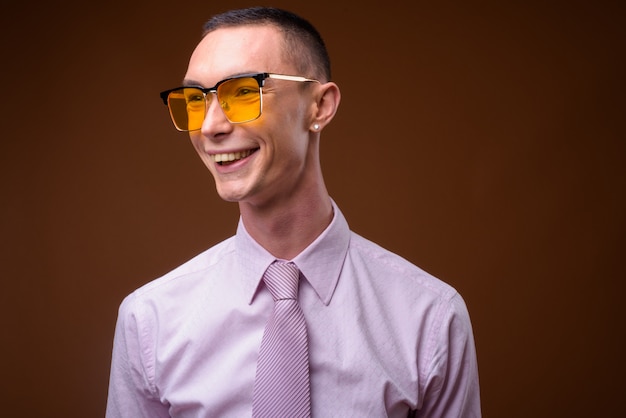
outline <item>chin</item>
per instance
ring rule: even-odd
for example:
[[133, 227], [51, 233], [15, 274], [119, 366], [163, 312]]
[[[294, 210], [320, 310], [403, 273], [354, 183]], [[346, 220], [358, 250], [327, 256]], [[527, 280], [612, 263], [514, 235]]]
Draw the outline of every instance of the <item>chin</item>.
[[226, 188], [221, 188], [216, 184], [217, 193], [221, 199], [227, 202], [240, 202], [245, 198], [246, 194], [243, 190], [233, 190]]
[[242, 199], [240, 197], [231, 193], [227, 193], [221, 192], [218, 191], [218, 194], [221, 199], [227, 202], [238, 202]]

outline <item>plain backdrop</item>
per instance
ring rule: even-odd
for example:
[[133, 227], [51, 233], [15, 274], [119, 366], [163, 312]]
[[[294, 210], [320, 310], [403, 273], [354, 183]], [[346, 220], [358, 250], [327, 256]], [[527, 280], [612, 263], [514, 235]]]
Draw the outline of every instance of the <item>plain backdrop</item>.
[[[322, 133], [322, 161], [329, 190], [356, 232], [388, 248], [456, 287], [466, 300], [475, 329], [484, 417], [606, 417], [623, 415], [625, 333], [624, 292], [626, 232], [625, 211], [625, 6], [620, 1], [445, 1], [293, 2], [276, 0], [265, 4], [288, 8], [308, 18], [323, 34], [332, 58], [334, 78], [344, 95], [336, 120]], [[128, 293], [234, 233], [238, 216], [237, 206], [218, 199], [213, 181], [184, 134], [175, 131], [157, 93], [180, 83], [204, 22], [217, 11], [257, 4], [249, 1], [116, 1], [90, 3], [12, 2], [1, 16], [2, 96], [0, 156], [1, 323], [0, 415], [8, 417], [98, 417], [104, 415], [113, 332], [119, 304]]]

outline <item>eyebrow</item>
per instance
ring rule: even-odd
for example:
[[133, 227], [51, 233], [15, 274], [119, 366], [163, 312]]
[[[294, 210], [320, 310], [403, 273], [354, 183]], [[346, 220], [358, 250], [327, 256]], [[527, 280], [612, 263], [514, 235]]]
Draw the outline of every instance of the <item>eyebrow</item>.
[[[254, 71], [243, 71], [229, 75], [223, 79], [222, 79], [217, 82], [227, 79], [233, 78], [244, 75], [251, 74], [261, 74], [264, 72]], [[198, 81], [191, 79], [184, 78], [182, 84], [184, 86], [202, 86], [204, 89], [204, 84]]]
[[182, 83], [183, 86], [203, 86], [203, 84], [197, 81], [190, 79], [184, 79]]

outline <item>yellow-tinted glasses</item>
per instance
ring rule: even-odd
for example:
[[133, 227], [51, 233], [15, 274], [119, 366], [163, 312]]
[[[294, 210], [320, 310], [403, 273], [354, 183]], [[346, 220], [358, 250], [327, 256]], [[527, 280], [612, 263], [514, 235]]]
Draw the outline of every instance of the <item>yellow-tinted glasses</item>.
[[160, 97], [168, 108], [175, 127], [180, 131], [193, 131], [200, 130], [213, 96], [209, 93], [215, 93], [221, 108], [228, 120], [232, 123], [242, 123], [252, 121], [260, 117], [262, 110], [262, 89], [267, 78], [301, 82], [318, 82], [317, 80], [296, 76], [267, 73], [254, 73], [228, 78], [218, 82], [214, 87], [207, 88], [196, 86], [184, 86], [160, 92]]

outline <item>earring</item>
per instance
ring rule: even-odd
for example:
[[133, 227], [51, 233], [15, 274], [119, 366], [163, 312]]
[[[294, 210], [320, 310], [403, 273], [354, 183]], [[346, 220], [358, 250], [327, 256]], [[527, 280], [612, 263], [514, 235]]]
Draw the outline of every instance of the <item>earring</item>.
[[313, 129], [314, 131], [318, 131], [320, 128], [319, 123], [318, 125], [317, 123], [313, 125]]

